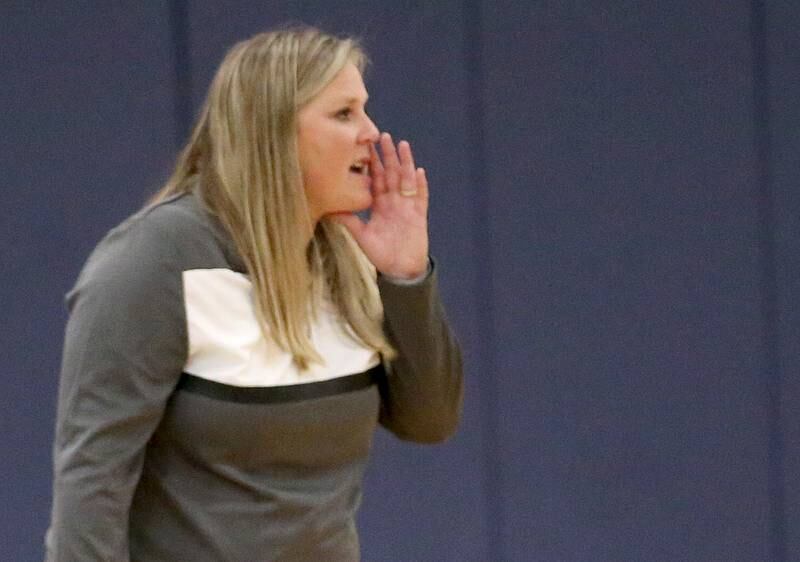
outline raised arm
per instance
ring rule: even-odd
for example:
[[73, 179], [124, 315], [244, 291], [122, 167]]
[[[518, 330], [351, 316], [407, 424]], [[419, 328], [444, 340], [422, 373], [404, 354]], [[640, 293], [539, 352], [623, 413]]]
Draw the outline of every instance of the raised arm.
[[454, 433], [460, 419], [463, 397], [462, 357], [458, 344], [446, 321], [438, 293], [435, 265], [426, 279], [412, 285], [400, 285], [379, 277], [379, 288], [384, 306], [385, 331], [398, 352], [397, 358], [388, 365], [386, 379], [381, 386], [382, 405], [380, 423], [402, 439], [428, 443], [441, 442]]
[[385, 329], [399, 356], [389, 365], [387, 377], [381, 389], [382, 401], [381, 423], [401, 438], [423, 442], [438, 442], [450, 436], [456, 429], [462, 406], [463, 382], [461, 354], [456, 341], [446, 321], [438, 292], [435, 267], [429, 259], [429, 249], [427, 215], [429, 194], [427, 179], [423, 168], [416, 168], [409, 142], [401, 141], [396, 148], [389, 134], [383, 133], [380, 138], [382, 161], [374, 147], [369, 167], [372, 178], [373, 201], [369, 221], [363, 222], [355, 215], [342, 215], [335, 218], [346, 226], [379, 273], [378, 284], [384, 307]]

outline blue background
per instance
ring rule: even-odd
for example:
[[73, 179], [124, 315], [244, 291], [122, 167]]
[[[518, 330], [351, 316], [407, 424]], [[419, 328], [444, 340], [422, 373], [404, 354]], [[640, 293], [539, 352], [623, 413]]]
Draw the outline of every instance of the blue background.
[[800, 9], [790, 2], [678, 0], [668, 2], [598, 1], [251, 1], [91, 2], [5, 2], [0, 11], [0, 225], [2, 321], [0, 325], [0, 560], [39, 560], [50, 507], [51, 444], [65, 308], [62, 301], [90, 250], [106, 231], [134, 211], [164, 182], [218, 62], [232, 42], [291, 20], [361, 36], [374, 62], [367, 74], [371, 113], [380, 127], [410, 141], [432, 184], [431, 232], [449, 314], [466, 351], [467, 367], [466, 410], [459, 434], [444, 446], [426, 447], [402, 443], [382, 431], [378, 434], [359, 521], [365, 561], [800, 561], [800, 193]]

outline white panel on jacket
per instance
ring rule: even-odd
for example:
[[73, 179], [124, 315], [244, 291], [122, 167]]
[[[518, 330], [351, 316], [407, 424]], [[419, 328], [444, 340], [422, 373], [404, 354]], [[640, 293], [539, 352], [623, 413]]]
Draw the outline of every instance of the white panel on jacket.
[[312, 327], [312, 341], [325, 364], [314, 364], [306, 371], [298, 370], [290, 354], [280, 349], [272, 340], [263, 337], [256, 319], [251, 284], [247, 276], [228, 269], [197, 269], [182, 272], [189, 344], [189, 355], [184, 371], [193, 375], [225, 384], [243, 387], [279, 386], [315, 382], [362, 372], [380, 363], [379, 354], [348, 335], [337, 319], [335, 308], [329, 301], [324, 303]]

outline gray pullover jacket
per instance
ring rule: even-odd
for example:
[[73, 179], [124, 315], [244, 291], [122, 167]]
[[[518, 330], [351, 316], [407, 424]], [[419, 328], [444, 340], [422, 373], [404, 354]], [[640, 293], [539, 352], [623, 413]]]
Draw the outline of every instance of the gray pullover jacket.
[[360, 500], [362, 476], [376, 425], [380, 423], [402, 439], [437, 443], [453, 433], [460, 415], [462, 396], [461, 355], [444, 317], [437, 291], [435, 269], [421, 283], [407, 287], [378, 278], [387, 334], [400, 354], [385, 370], [378, 355], [347, 336], [332, 307], [325, 307], [312, 330], [313, 341], [327, 361], [309, 371], [298, 372], [287, 354], [262, 337], [255, 319], [249, 280], [229, 238], [193, 195], [182, 195], [141, 211], [110, 232], [92, 253], [67, 301], [70, 309], [61, 374], [54, 455], [54, 498], [51, 524], [46, 541], [48, 562], [307, 561], [357, 561], [360, 555], [354, 517]]

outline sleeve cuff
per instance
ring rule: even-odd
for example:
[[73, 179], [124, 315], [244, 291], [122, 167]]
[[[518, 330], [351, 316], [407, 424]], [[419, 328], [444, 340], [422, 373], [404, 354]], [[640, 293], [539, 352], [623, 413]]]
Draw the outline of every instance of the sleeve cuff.
[[416, 277], [410, 279], [398, 278], [382, 274], [381, 277], [390, 283], [401, 286], [412, 286], [421, 284], [428, 279], [432, 272], [432, 261], [429, 257], [428, 261], [427, 268], [423, 273]]

